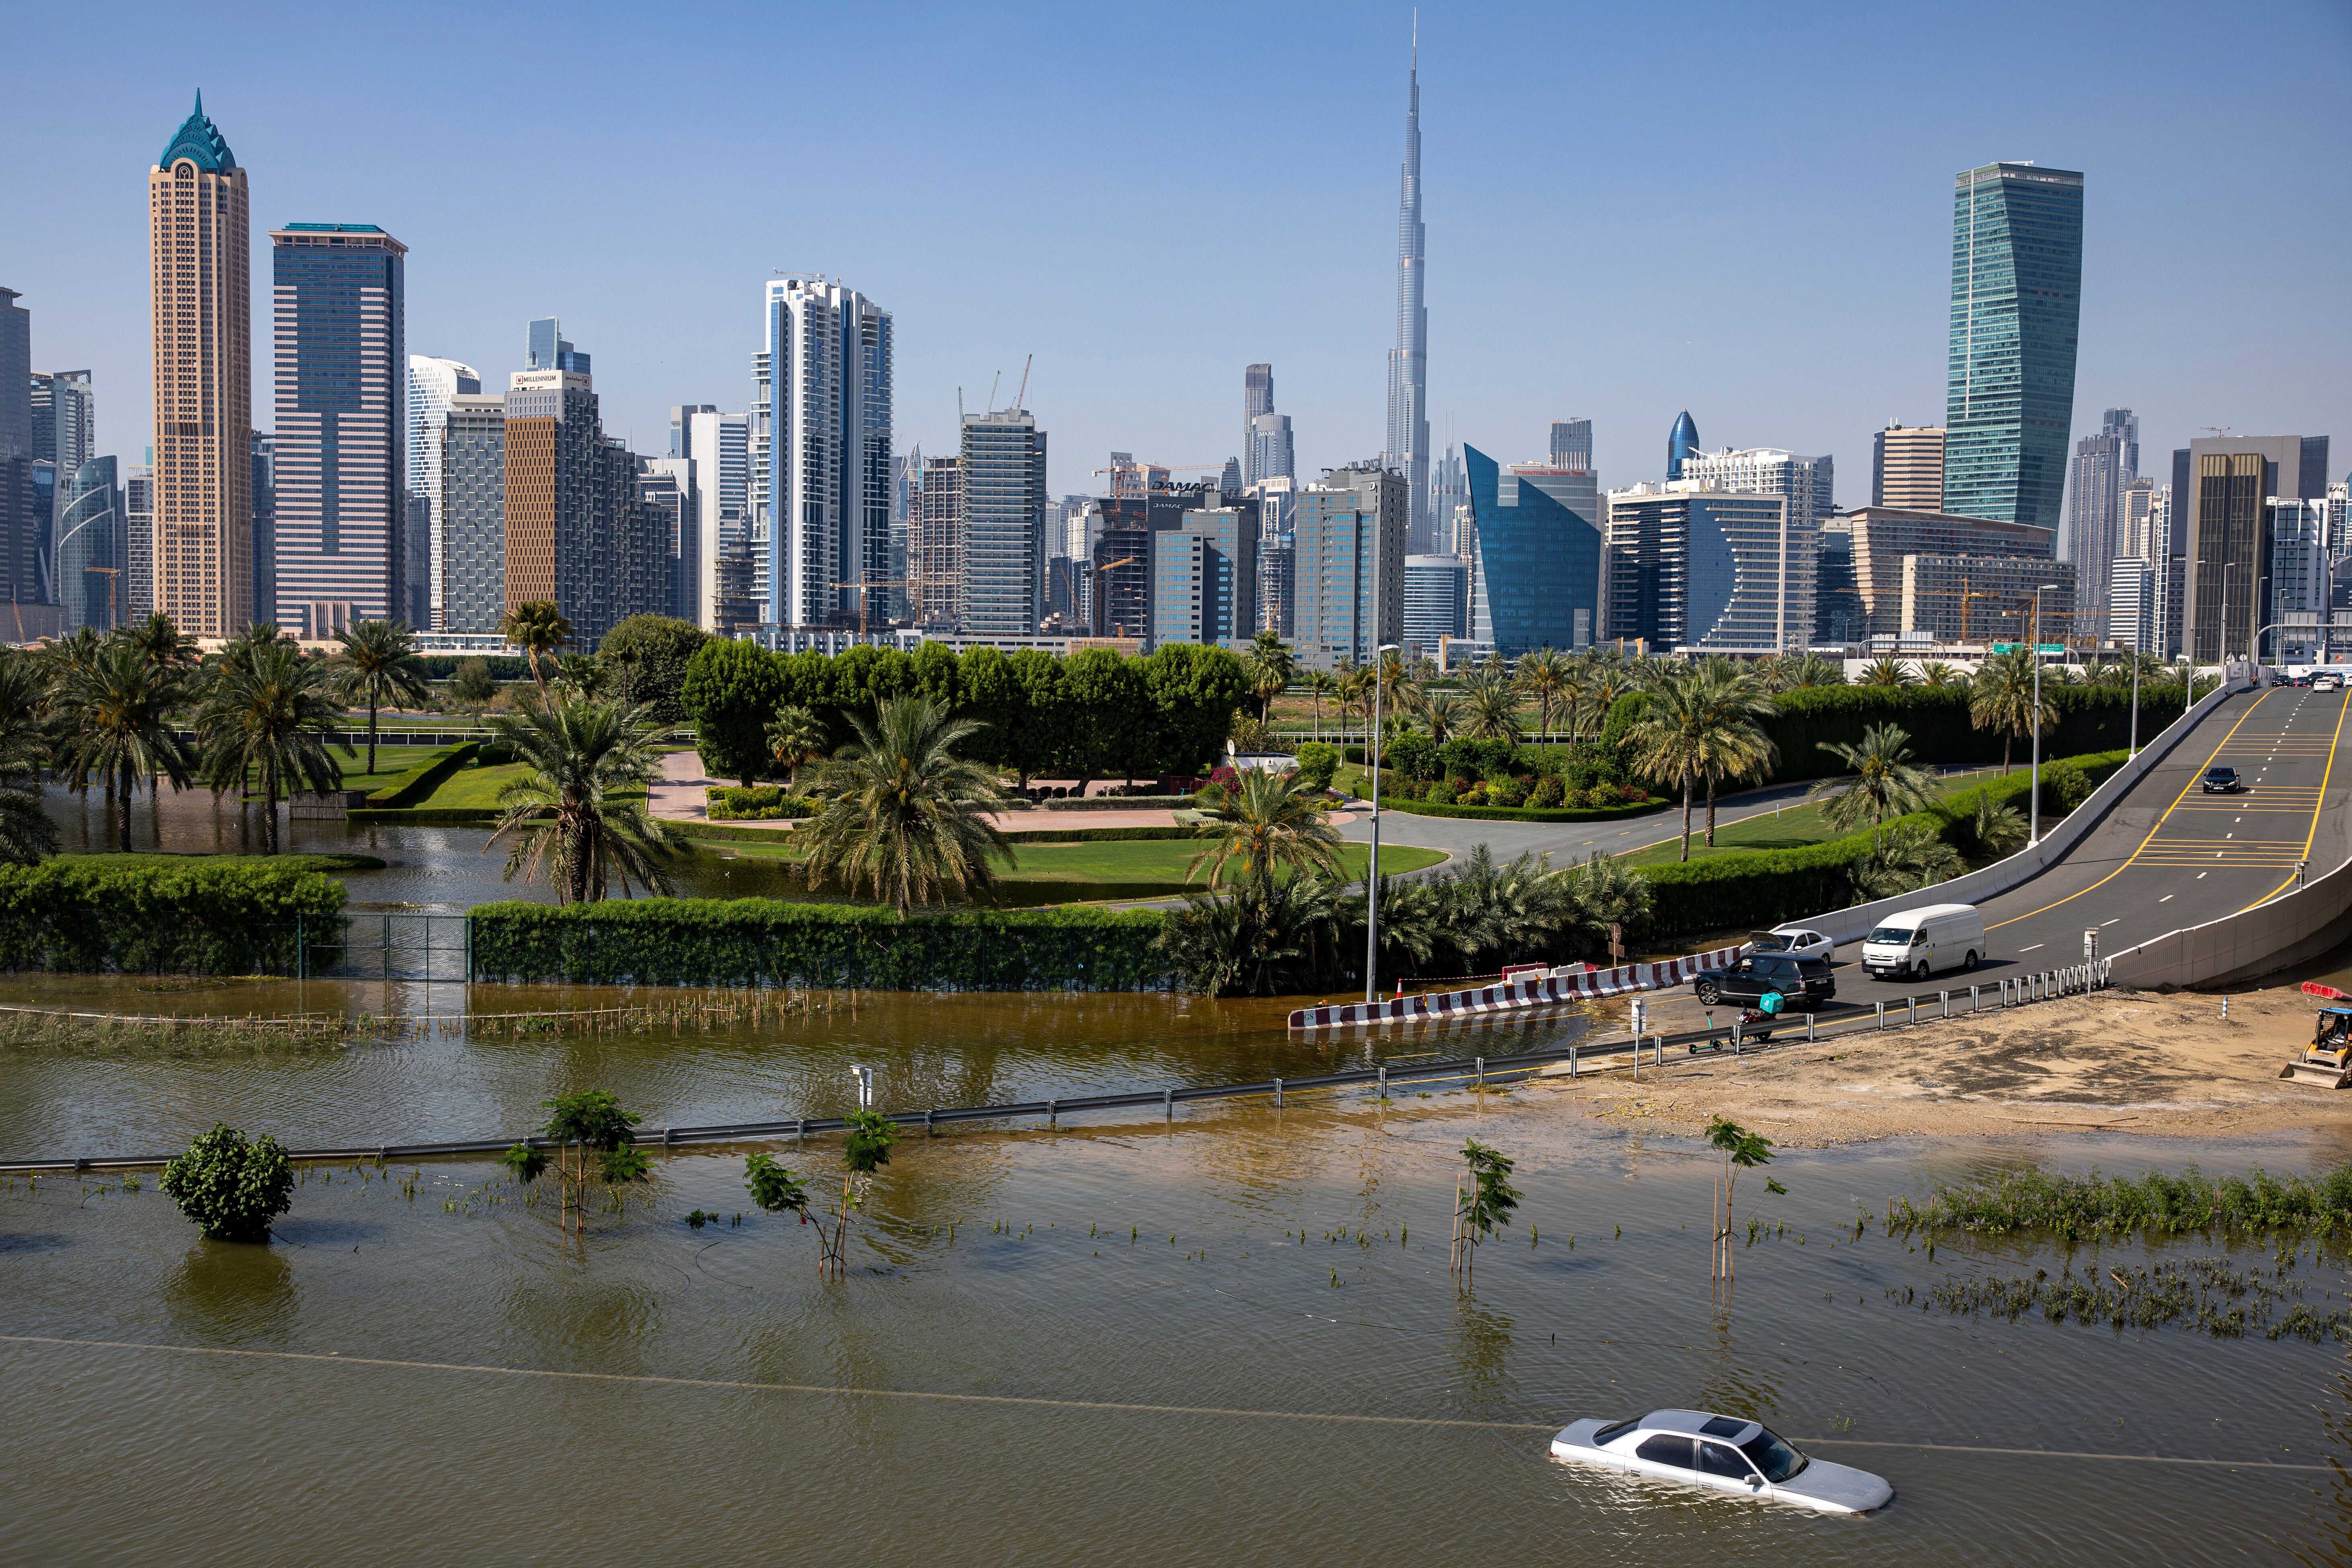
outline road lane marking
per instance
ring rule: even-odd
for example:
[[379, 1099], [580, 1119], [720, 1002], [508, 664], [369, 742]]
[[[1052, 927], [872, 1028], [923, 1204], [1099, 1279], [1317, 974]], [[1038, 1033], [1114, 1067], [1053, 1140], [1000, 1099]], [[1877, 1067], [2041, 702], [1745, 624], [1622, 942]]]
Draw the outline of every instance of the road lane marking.
[[2017, 950], [2021, 953], [2035, 951], [2048, 944], [2045, 943], [2037, 943]]
[[[2136, 851], [2106, 877], [2086, 888], [2030, 912], [1992, 925], [1987, 930], [1997, 929], [2032, 918], [2098, 889], [2130, 867], [2138, 857], [2139, 849]], [[2204, 770], [2200, 768], [2193, 772], [2189, 780], [2174, 802], [2160, 817], [2143, 841], [2140, 850], [2145, 850], [2161, 830], [2170, 816], [2199, 785]], [[2241, 716], [2210, 754], [2205, 767], [2210, 768], [2241, 727], [2250, 719], [2270, 694], [2266, 691]]]
[[[2348, 698], [2339, 708], [2338, 719], [2329, 745], [2328, 759], [2314, 807], [2309, 829], [2306, 834], [2300, 860], [2307, 861], [2314, 845], [2320, 814], [2324, 808], [2327, 788], [2330, 782], [2336, 748], [2341, 740], [2346, 714], [2352, 711], [2352, 698]], [[2250, 909], [2278, 896], [2294, 879], [2294, 872], [2274, 889], [2246, 907]]]
[[2159, 904], [2165, 901], [2168, 901], [2177, 895], [2169, 894], [2163, 896], [2157, 900]]

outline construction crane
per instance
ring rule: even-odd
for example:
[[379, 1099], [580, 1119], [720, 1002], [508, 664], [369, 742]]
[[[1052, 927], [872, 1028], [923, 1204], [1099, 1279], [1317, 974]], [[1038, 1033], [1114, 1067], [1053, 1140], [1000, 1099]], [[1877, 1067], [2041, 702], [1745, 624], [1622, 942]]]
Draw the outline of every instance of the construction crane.
[[867, 590], [876, 587], [890, 587], [910, 592], [919, 589], [921, 579], [910, 575], [903, 578], [880, 578], [851, 582], [835, 582], [826, 585], [834, 587], [849, 587], [858, 590], [858, 630], [861, 637], [868, 635]]

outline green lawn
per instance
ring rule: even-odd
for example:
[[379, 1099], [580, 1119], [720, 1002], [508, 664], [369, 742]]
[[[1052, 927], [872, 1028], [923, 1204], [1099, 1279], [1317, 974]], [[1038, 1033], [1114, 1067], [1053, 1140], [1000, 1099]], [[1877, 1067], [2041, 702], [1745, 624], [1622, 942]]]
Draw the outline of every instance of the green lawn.
[[[1022, 884], [1078, 884], [1092, 889], [1129, 886], [1156, 892], [1181, 886], [1199, 845], [1187, 840], [1146, 840], [1022, 846], [1013, 868], [1000, 872], [1006, 881]], [[1434, 864], [1445, 858], [1443, 851], [1403, 846], [1383, 846], [1382, 871], [1393, 875]], [[789, 841], [775, 844], [728, 841], [723, 846], [705, 845], [706, 849], [753, 858], [798, 858]], [[1340, 846], [1340, 858], [1351, 879], [1362, 877], [1369, 855], [1369, 845], [1350, 843]], [[1090, 892], [1084, 896], [1146, 896], [1139, 893]]]
[[64, 853], [53, 858], [57, 864], [88, 864], [100, 868], [168, 868], [195, 864], [247, 864], [328, 873], [383, 868], [387, 862], [376, 857], [363, 854], [289, 853], [274, 856], [192, 853], [137, 852], [128, 853]]
[[[1828, 826], [1822, 806], [1792, 804], [1777, 816], [1768, 815], [1718, 826], [1716, 847], [1709, 848], [1701, 838], [1705, 822], [1704, 800], [1694, 805], [1691, 856], [1694, 860], [1711, 855], [1738, 851], [1790, 849], [1848, 836]], [[1670, 832], [1675, 836], [1665, 842], [1629, 853], [1622, 858], [1632, 866], [1674, 863], [1681, 859], [1679, 800], [1669, 812], [1643, 821], [1644, 832], [1663, 837]], [[1977, 785], [1998, 774], [1998, 767], [1942, 780], [1937, 795], [1940, 799]]]
[[[509, 782], [528, 776], [531, 771], [528, 764], [519, 763], [491, 765], [467, 765], [457, 768], [425, 798], [414, 804], [413, 809], [423, 811], [465, 810], [497, 811], [499, 792]], [[643, 790], [616, 792], [616, 798], [644, 798]]]

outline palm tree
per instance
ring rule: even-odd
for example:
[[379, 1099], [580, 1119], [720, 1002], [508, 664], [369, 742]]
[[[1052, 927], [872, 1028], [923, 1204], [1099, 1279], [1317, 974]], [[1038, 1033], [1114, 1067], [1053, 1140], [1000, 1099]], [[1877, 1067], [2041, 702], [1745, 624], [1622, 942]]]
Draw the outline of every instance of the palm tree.
[[1851, 864], [1846, 873], [1858, 900], [1865, 902], [1907, 893], [1958, 875], [1967, 868], [1962, 857], [1930, 830], [1916, 827], [1900, 827], [1885, 835], [1870, 855]]
[[1522, 656], [1517, 674], [1517, 683], [1535, 696], [1538, 706], [1539, 738], [1549, 738], [1567, 679], [1570, 662], [1559, 651], [1547, 646]]
[[150, 662], [163, 668], [190, 668], [201, 662], [195, 639], [180, 632], [168, 615], [161, 610], [152, 612], [144, 620], [128, 627], [121, 633]]
[[534, 877], [545, 867], [561, 903], [602, 901], [615, 877], [625, 897], [635, 884], [666, 895], [674, 888], [656, 858], [667, 835], [635, 795], [658, 775], [667, 731], [646, 730], [647, 705], [623, 706], [563, 690], [548, 699], [526, 698], [519, 714], [500, 714], [490, 720], [495, 739], [532, 772], [504, 785], [497, 799], [502, 815], [489, 842], [510, 837], [514, 841], [503, 875]]
[[1788, 672], [1787, 678], [1790, 686], [1796, 688], [1844, 685], [1847, 681], [1842, 664], [1817, 654], [1809, 652], [1795, 660]]
[[340, 785], [343, 770], [330, 752], [330, 737], [341, 724], [347, 710], [335, 699], [336, 677], [327, 661], [310, 658], [266, 622], [224, 647], [194, 715], [204, 780], [217, 795], [233, 787], [243, 793], [257, 776], [265, 809], [265, 852], [278, 852], [278, 802], [305, 787], [322, 794]]
[[[1970, 685], [1970, 718], [1974, 728], [2000, 730], [2003, 739], [2002, 771], [2010, 772], [2011, 743], [2032, 732], [2035, 723], [2035, 653], [2031, 647], [2021, 647], [1988, 657], [1979, 668]], [[2055, 705], [2045, 692], [2039, 710], [2041, 723], [2047, 725], [2056, 721]]]
[[368, 710], [368, 774], [376, 772], [379, 707], [394, 702], [420, 703], [427, 699], [430, 690], [415, 657], [415, 634], [408, 626], [387, 620], [364, 620], [337, 633], [340, 647], [338, 673], [344, 694], [362, 701]]
[[1013, 845], [985, 815], [1003, 808], [1007, 796], [992, 769], [958, 757], [954, 749], [982, 728], [976, 720], [952, 718], [944, 705], [911, 694], [888, 700], [872, 721], [852, 712], [857, 737], [818, 768], [813, 792], [825, 803], [818, 816], [793, 836], [808, 846], [807, 876], [813, 888], [829, 876], [840, 878], [853, 892], [864, 882], [904, 916], [912, 905], [942, 901], [950, 890], [971, 899], [994, 891], [993, 855], [1013, 862]]
[[1849, 775], [1821, 780], [1809, 791], [1807, 800], [1823, 802], [1823, 815], [1831, 826], [1842, 832], [1851, 831], [1866, 819], [1873, 825], [1874, 846], [1879, 840], [1878, 828], [1887, 818], [1927, 807], [1937, 795], [1934, 774], [1912, 763], [1907, 733], [1898, 725], [1890, 723], [1867, 727], [1861, 745], [1820, 742], [1820, 748], [1840, 758]]
[[1187, 882], [1205, 868], [1209, 870], [1208, 885], [1213, 890], [1221, 885], [1229, 862], [1239, 860], [1238, 879], [1269, 878], [1282, 866], [1297, 874], [1343, 875], [1337, 850], [1340, 837], [1295, 772], [1278, 774], [1262, 769], [1246, 770], [1214, 811], [1211, 840], [1188, 866]]
[[[1733, 723], [1776, 715], [1779, 710], [1753, 668], [1720, 656], [1706, 658], [1699, 669], [1699, 678], [1709, 685], [1712, 698], [1727, 721]], [[1778, 758], [1777, 748], [1757, 730], [1756, 736], [1764, 742], [1760, 747], [1744, 744], [1725, 747], [1719, 759], [1704, 772], [1706, 786], [1706, 809], [1704, 842], [1712, 848], [1716, 841], [1717, 790], [1722, 782], [1760, 780]]]
[[1365, 734], [1369, 736], [1369, 717], [1371, 710], [1371, 677], [1369, 668], [1349, 662], [1340, 666], [1335, 676], [1338, 704], [1343, 721], [1352, 715], [1366, 719]]
[[1966, 684], [1966, 674], [1957, 667], [1947, 662], [1931, 660], [1921, 663], [1918, 670], [1921, 684], [1932, 689]]
[[1978, 805], [1969, 827], [1970, 839], [1978, 853], [1989, 861], [2006, 856], [2026, 842], [2030, 830], [2026, 817], [2013, 806], [1995, 801], [1988, 792], [1979, 792]]
[[1892, 656], [1883, 656], [1866, 664], [1857, 683], [1865, 686], [1895, 688], [1914, 686], [1919, 683], [1918, 677], [1907, 663]]
[[57, 832], [41, 807], [40, 772], [51, 754], [42, 701], [45, 692], [35, 660], [27, 654], [0, 654], [0, 863], [30, 864], [57, 850]]
[[1269, 721], [1271, 701], [1289, 687], [1296, 674], [1296, 661], [1291, 648], [1283, 643], [1277, 631], [1267, 627], [1257, 632], [1243, 658], [1253, 693], [1258, 700], [1261, 723]]
[[[1325, 961], [1339, 946], [1341, 898], [1339, 882], [1308, 873], [1278, 882], [1271, 879], [1247, 879], [1223, 897], [1199, 891], [1187, 893], [1185, 908], [1171, 910], [1154, 943], [1190, 990], [1211, 995], [1236, 993], [1267, 995], [1309, 988], [1320, 979]], [[1389, 907], [1383, 895], [1383, 928]]]
[[1463, 686], [1465, 716], [1459, 728], [1472, 738], [1500, 738], [1516, 742], [1519, 737], [1517, 689], [1510, 679], [1491, 665], [1475, 671]]
[[1327, 697], [1334, 696], [1338, 689], [1338, 683], [1331, 672], [1316, 668], [1306, 673], [1303, 683], [1313, 703], [1316, 738], [1319, 742], [1323, 704]]
[[1441, 747], [1460, 730], [1467, 718], [1466, 704], [1454, 693], [1437, 692], [1425, 696], [1421, 703], [1420, 714], [1433, 743]]
[[765, 737], [774, 760], [788, 769], [788, 787], [796, 789], [799, 771], [805, 763], [822, 756], [828, 735], [824, 725], [809, 708], [788, 703], [780, 707], [766, 727]]
[[1665, 679], [1650, 692], [1643, 718], [1628, 731], [1637, 773], [1656, 782], [1680, 785], [1683, 795], [1682, 859], [1688, 860], [1696, 789], [1700, 781], [1739, 775], [1766, 764], [1776, 753], [1771, 742], [1752, 721], [1774, 710], [1769, 699], [1701, 668]]
[[573, 627], [553, 602], [533, 601], [519, 605], [503, 617], [498, 629], [510, 646], [522, 647], [528, 658], [532, 675], [543, 696], [548, 684], [541, 658], [573, 641]]
[[76, 790], [86, 790], [92, 774], [105, 779], [114, 793], [119, 851], [131, 852], [131, 798], [139, 781], [163, 775], [177, 788], [188, 784], [193, 759], [168, 721], [168, 714], [184, 694], [184, 677], [174, 665], [151, 662], [135, 639], [110, 642], [89, 668], [66, 670], [55, 689], [51, 704], [64, 732], [57, 763]]

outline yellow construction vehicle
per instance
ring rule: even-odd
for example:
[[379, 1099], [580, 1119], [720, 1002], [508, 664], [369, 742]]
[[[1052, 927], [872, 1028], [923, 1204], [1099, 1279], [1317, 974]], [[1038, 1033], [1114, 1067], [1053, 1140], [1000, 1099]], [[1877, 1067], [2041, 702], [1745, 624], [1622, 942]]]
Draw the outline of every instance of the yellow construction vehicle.
[[[2329, 1089], [2342, 1089], [2352, 1080], [2352, 1005], [2323, 1006], [2319, 1011], [2312, 1044], [2279, 1075], [2281, 1079]], [[2308, 981], [2300, 987], [2305, 994], [2339, 1003], [2352, 1002], [2352, 996], [2336, 987]]]

